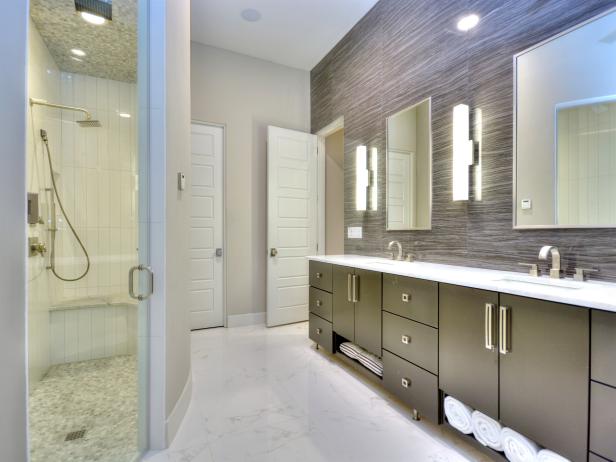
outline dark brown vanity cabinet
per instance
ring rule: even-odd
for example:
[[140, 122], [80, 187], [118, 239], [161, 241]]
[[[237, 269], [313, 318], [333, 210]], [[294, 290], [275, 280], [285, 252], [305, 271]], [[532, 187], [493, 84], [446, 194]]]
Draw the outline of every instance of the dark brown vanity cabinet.
[[332, 308], [332, 275], [331, 264], [327, 264], [321, 262], [309, 261], [309, 278], [311, 286], [309, 289], [309, 338], [329, 352], [333, 352]]
[[589, 351], [589, 310], [565, 305], [469, 288], [440, 284], [439, 306], [439, 386], [444, 392], [477, 409], [530, 438], [574, 461], [587, 460]]
[[501, 336], [500, 341], [500, 421], [524, 435], [574, 461], [583, 461], [587, 459], [590, 334], [588, 309], [510, 295], [500, 294], [501, 315], [499, 319]]
[[442, 390], [470, 406], [498, 420], [499, 398], [499, 380], [497, 339], [498, 294], [493, 292], [444, 284], [440, 284], [439, 309], [439, 383]]
[[332, 317], [333, 331], [348, 340], [353, 342], [368, 351], [380, 357], [381, 353], [381, 309], [382, 273], [340, 266], [333, 266], [332, 271], [333, 282]]

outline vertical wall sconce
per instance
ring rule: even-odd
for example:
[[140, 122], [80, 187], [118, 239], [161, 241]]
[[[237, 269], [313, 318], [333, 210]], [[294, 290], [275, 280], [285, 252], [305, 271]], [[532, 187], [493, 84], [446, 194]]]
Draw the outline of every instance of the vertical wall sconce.
[[469, 199], [469, 168], [473, 163], [473, 141], [469, 139], [470, 113], [468, 105], [461, 104], [454, 107], [453, 112], [453, 201], [463, 201]]
[[474, 128], [474, 139], [477, 145], [477, 157], [476, 164], [474, 167], [474, 201], [482, 201], [482, 141], [483, 131], [482, 110], [478, 107], [474, 112], [475, 116], [474, 117], [475, 121]]
[[367, 146], [358, 146], [356, 149], [356, 211], [365, 211], [367, 207], [367, 192], [369, 184], [369, 173], [367, 167]]
[[377, 182], [378, 162], [378, 151], [376, 147], [371, 148], [370, 163], [370, 185], [369, 183], [371, 194], [371, 205], [370, 209], [375, 212], [378, 208], [378, 186]]

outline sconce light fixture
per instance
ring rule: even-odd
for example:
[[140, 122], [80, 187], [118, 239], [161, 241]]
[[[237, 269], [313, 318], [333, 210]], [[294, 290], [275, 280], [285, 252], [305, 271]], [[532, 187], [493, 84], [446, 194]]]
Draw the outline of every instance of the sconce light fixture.
[[369, 184], [369, 173], [367, 167], [367, 146], [361, 145], [356, 147], [356, 211], [365, 211], [367, 207], [367, 192]]
[[483, 122], [482, 109], [478, 108], [474, 110], [474, 117], [475, 121], [474, 128], [474, 140], [477, 146], [476, 166], [474, 166], [474, 192], [475, 190], [474, 199], [476, 201], [482, 201], [482, 150], [483, 128]]
[[453, 112], [453, 201], [463, 201], [469, 199], [469, 168], [473, 163], [473, 150], [474, 144], [472, 140], [469, 140], [470, 112], [468, 105], [461, 104], [454, 107]]
[[371, 210], [375, 212], [378, 208], [378, 193], [377, 182], [378, 160], [378, 151], [376, 147], [371, 148], [370, 165], [370, 182], [369, 186], [371, 189]]

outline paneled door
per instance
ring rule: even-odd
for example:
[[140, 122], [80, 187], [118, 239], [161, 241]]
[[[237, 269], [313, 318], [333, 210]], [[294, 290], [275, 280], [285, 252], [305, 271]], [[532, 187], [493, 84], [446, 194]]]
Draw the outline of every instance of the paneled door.
[[275, 326], [308, 320], [309, 304], [309, 265], [306, 256], [317, 254], [318, 225], [317, 202], [317, 137], [311, 134], [269, 126], [268, 131], [268, 146], [267, 150], [268, 162], [268, 230], [267, 299], [267, 326]]
[[190, 315], [190, 329], [197, 329], [223, 326], [224, 320], [223, 299], [224, 282], [223, 259], [223, 177], [224, 127], [193, 122], [191, 130], [191, 171], [189, 176], [190, 182], [191, 206], [190, 252], [191, 266], [190, 297], [189, 311]]

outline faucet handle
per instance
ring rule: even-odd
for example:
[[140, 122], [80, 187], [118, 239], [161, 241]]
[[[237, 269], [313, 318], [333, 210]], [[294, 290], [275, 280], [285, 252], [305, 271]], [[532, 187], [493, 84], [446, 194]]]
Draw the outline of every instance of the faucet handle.
[[416, 257], [416, 254], [412, 253], [407, 253], [406, 256], [405, 260], [408, 262], [412, 262], [415, 261]]
[[521, 266], [528, 267], [529, 269], [529, 275], [534, 277], [538, 277], [541, 275], [541, 271], [536, 263], [519, 263], [517, 264]]
[[582, 282], [587, 280], [588, 278], [588, 273], [595, 273], [599, 272], [599, 269], [589, 268], [575, 268], [575, 270], [574, 279]]

